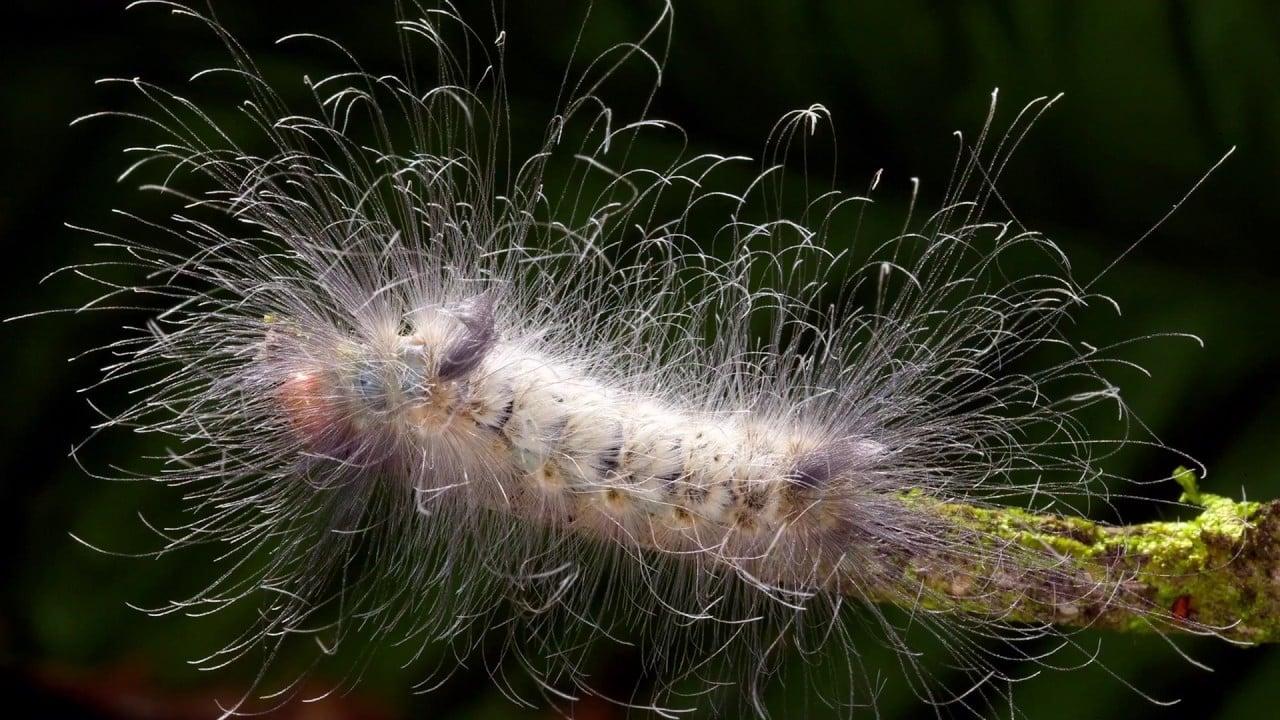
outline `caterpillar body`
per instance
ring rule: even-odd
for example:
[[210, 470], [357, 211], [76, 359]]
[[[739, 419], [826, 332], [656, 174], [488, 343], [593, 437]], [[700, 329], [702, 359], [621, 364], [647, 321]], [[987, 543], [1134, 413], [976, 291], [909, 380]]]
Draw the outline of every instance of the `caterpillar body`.
[[[816, 530], [848, 533], [854, 509], [842, 507], [828, 484], [854, 482], [853, 474], [870, 469], [880, 448], [872, 441], [822, 437], [822, 431], [756, 418], [700, 418], [642, 396], [632, 396], [600, 384], [546, 357], [497, 340], [491, 298], [483, 297], [459, 320], [442, 316], [418, 325], [412, 335], [388, 337], [386, 355], [363, 348], [352, 350], [348, 375], [322, 366], [298, 371], [290, 360], [278, 396], [295, 429], [312, 450], [330, 457], [353, 451], [361, 455], [376, 438], [429, 469], [449, 468], [431, 475], [449, 481], [463, 477], [470, 504], [513, 513], [528, 521], [577, 529], [606, 541], [630, 539], [656, 549], [714, 554], [719, 547], [735, 558], [753, 557], [787, 567], [788, 563], [753, 545], [759, 539], [788, 548]], [[420, 493], [433, 494], [448, 489], [425, 477], [412, 485]], [[847, 545], [846, 538], [832, 538], [828, 550]], [[839, 557], [811, 558], [828, 568]]]
[[[483, 38], [447, 4], [400, 21], [405, 48], [428, 48], [436, 80], [420, 84], [421, 59], [410, 59], [402, 76], [365, 71], [331, 39], [299, 34], [287, 40], [338, 51], [351, 67], [306, 84], [315, 102], [291, 106], [213, 16], [160, 0], [152, 3], [200, 21], [226, 42], [236, 64], [202, 74], [243, 79], [252, 134], [229, 129], [187, 98], [133, 79], [152, 111], [101, 113], [142, 120], [163, 135], [125, 175], [162, 169], [152, 184], [181, 203], [167, 220], [138, 219], [134, 232], [94, 230], [116, 259], [76, 270], [105, 284], [104, 308], [129, 295], [154, 313], [139, 331], [113, 345], [103, 382], [126, 385], [141, 398], [103, 423], [164, 436], [167, 456], [135, 474], [179, 489], [187, 520], [159, 529], [164, 554], [195, 544], [220, 547], [215, 578], [204, 591], [155, 610], [199, 614], [251, 604], [254, 624], [204, 662], [211, 667], [258, 658], [257, 683], [228, 713], [257, 711], [298, 689], [293, 679], [270, 688], [272, 661], [298, 643], [364, 663], [362, 648], [410, 645], [447, 675], [502, 637], [493, 675], [504, 692], [523, 694], [502, 668], [519, 667], [553, 703], [605, 692], [592, 677], [600, 643], [638, 647], [650, 684], [612, 701], [669, 715], [691, 710], [735, 712], [713, 688], [733, 684], [756, 713], [769, 714], [766, 680], [790, 663], [837, 677], [829, 704], [842, 715], [873, 707], [881, 670], [854, 628], [872, 626], [920, 697], [946, 712], [981, 715], [1013, 680], [1000, 664], [1041, 656], [1040, 636], [1071, 647], [1071, 635], [1025, 616], [1066, 618], [1121, 603], [1163, 623], [1168, 613], [1127, 590], [1124, 573], [1086, 575], [1049, 550], [999, 541], [929, 509], [929, 503], [1009, 504], [1070, 515], [1107, 502], [1105, 458], [1126, 441], [1128, 412], [1104, 369], [1124, 364], [1114, 351], [1065, 337], [1061, 330], [1079, 310], [1106, 299], [1072, 278], [1066, 258], [1050, 240], [992, 212], [994, 183], [1027, 127], [1050, 101], [1031, 102], [1001, 138], [963, 143], [941, 209], [885, 239], [862, 240], [868, 197], [820, 189], [793, 177], [794, 163], [828, 120], [821, 105], [790, 113], [778, 122], [759, 173], [745, 157], [689, 152], [675, 124], [609, 108], [602, 88], [632, 66], [661, 69], [672, 9], [662, 4], [644, 37], [614, 46], [566, 82], [541, 144], [526, 155], [512, 149], [503, 67], [509, 27]], [[905, 638], [921, 626], [937, 637], [968, 679], [935, 678]], [[1103, 404], [1121, 411], [1117, 435], [1093, 436], [1082, 417]], [[636, 161], [651, 134], [678, 148], [665, 163]], [[957, 598], [1008, 598], [1008, 613], [966, 613]], [[1004, 267], [1015, 256], [1033, 257], [1037, 271], [1013, 276]], [[119, 267], [148, 279], [125, 286], [101, 272]], [[950, 570], [943, 585], [920, 580], [927, 568]]]

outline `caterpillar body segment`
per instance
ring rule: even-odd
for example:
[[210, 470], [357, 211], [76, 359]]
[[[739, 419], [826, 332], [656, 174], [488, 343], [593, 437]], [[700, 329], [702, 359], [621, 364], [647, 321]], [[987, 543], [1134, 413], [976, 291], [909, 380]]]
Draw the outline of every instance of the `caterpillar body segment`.
[[[707, 415], [614, 389], [500, 338], [491, 323], [479, 324], [440, 313], [407, 335], [395, 337], [384, 357], [372, 348], [350, 347], [346, 373], [281, 369], [280, 408], [303, 443], [322, 447], [325, 435], [342, 434], [345, 442], [382, 447], [374, 456], [399, 455], [398, 465], [422, 461], [424, 472], [410, 474], [413, 492], [428, 494], [450, 490], [464, 494], [478, 506], [604, 541], [623, 542], [677, 555], [706, 554], [730, 566], [759, 567], [753, 575], [819, 590], [831, 582], [811, 576], [815, 566], [831, 572], [852, 549], [843, 518], [850, 517], [851, 488], [872, 489], [880, 447], [870, 440], [823, 437], [802, 427], [782, 425], [748, 413]], [[484, 352], [466, 360], [467, 371], [458, 370], [459, 347], [470, 354], [483, 344]], [[445, 474], [424, 470], [440, 464], [459, 469]], [[788, 568], [808, 554], [798, 578]]]

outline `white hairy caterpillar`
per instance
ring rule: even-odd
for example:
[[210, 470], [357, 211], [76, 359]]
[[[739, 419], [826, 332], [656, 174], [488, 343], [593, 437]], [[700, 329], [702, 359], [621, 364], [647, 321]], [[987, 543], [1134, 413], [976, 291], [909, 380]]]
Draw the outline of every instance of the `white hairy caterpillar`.
[[[209, 589], [159, 611], [209, 612], [232, 603], [257, 603], [262, 621], [208, 662], [267, 661], [296, 639], [347, 656], [351, 644], [450, 643], [465, 655], [495, 632], [509, 635], [502, 647], [554, 699], [595, 692], [589, 659], [599, 641], [637, 642], [659, 680], [645, 695], [611, 700], [668, 711], [725, 706], [698, 689], [733, 682], [762, 714], [760, 690], [786, 653], [841, 655], [847, 696], [825, 699], [839, 707], [872, 704], [876, 682], [846, 638], [846, 623], [870, 623], [907, 648], [901, 628], [868, 600], [893, 600], [934, 629], [980, 681], [1001, 677], [966, 625], [1013, 653], [1051, 628], [934, 612], [931, 591], [902, 573], [906, 561], [980, 557], [1003, 574], [968, 581], [1016, 586], [1065, 615], [1101, 596], [1125, 604], [1124, 579], [1083, 587], [1068, 568], [1022, 548], [992, 545], [917, 509], [914, 498], [1017, 504], [1068, 513], [1094, 499], [1115, 439], [1088, 436], [1079, 415], [1099, 403], [1124, 408], [1102, 369], [1120, 360], [1058, 333], [1073, 311], [1100, 296], [1075, 280], [1050, 240], [995, 215], [992, 186], [1025, 127], [1048, 103], [1030, 104], [1003, 140], [966, 142], [941, 208], [892, 238], [865, 238], [856, 230], [867, 199], [786, 184], [786, 163], [826, 120], [819, 106], [783, 118], [759, 177], [733, 188], [735, 168], [752, 160], [679, 151], [665, 167], [633, 166], [629, 154], [639, 135], [679, 135], [670, 123], [608, 109], [599, 87], [631, 64], [660, 67], [670, 10], [661, 11], [649, 36], [613, 49], [569, 82], [541, 147], [529, 154], [507, 150], [502, 63], [506, 35], [473, 31], [450, 11], [421, 10], [401, 24], [409, 42], [437, 53], [434, 82], [350, 70], [314, 81], [315, 106], [287, 107], [216, 22], [208, 21], [234, 52], [258, 136], [244, 141], [177, 95], [136, 81], [154, 107], [141, 117], [167, 136], [142, 152], [137, 172], [156, 172], [186, 206], [164, 223], [140, 220], [159, 240], [105, 232], [108, 246], [151, 283], [119, 287], [107, 276], [108, 294], [155, 299], [156, 321], [113, 347], [104, 382], [136, 383], [141, 399], [107, 423], [171, 436], [172, 454], [157, 478], [183, 491], [191, 522], [158, 530], [171, 548], [215, 542], [227, 552]], [[919, 677], [923, 699], [980, 714], [978, 698]], [[1041, 255], [1042, 275], [1006, 277], [1001, 261], [1020, 252]], [[288, 695], [289, 683], [252, 690], [269, 701]], [[832, 251], [833, 239], [848, 235], [871, 247]]]

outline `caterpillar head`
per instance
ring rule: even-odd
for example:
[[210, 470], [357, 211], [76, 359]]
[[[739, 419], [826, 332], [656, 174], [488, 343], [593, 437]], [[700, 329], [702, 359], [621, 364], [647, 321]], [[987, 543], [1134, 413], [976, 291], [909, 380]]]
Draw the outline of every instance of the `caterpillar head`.
[[[309, 446], [326, 445], [335, 434], [345, 437], [374, 426], [423, 435], [439, 434], [449, 428], [465, 405], [469, 382], [497, 341], [492, 297], [486, 293], [450, 309], [418, 313], [406, 331], [344, 342], [341, 348], [309, 348], [309, 352], [284, 353], [290, 366], [276, 390], [279, 404], [299, 438]], [[279, 336], [268, 338], [268, 345], [283, 342]], [[294, 337], [293, 345], [300, 346], [303, 341]]]

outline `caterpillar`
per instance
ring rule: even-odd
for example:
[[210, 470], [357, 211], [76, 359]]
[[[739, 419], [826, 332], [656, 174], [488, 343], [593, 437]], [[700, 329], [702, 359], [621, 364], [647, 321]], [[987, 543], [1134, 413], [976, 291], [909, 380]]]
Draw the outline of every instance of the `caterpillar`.
[[[1064, 252], [1005, 212], [995, 187], [1015, 148], [1052, 98], [1031, 101], [999, 132], [995, 101], [977, 137], [962, 140], [936, 212], [911, 211], [894, 234], [868, 218], [879, 174], [863, 194], [846, 194], [815, 169], [830, 116], [820, 104], [782, 116], [765, 145], [764, 161], [695, 150], [675, 123], [649, 116], [649, 101], [665, 68], [673, 8], [660, 2], [648, 31], [568, 70], [546, 126], [526, 150], [508, 107], [505, 62], [514, 29], [480, 27], [453, 6], [402, 8], [397, 30], [406, 60], [400, 74], [367, 70], [334, 39], [303, 33], [284, 38], [345, 66], [306, 84], [312, 102], [292, 105], [216, 17], [168, 0], [140, 0], [195, 20], [225, 44], [232, 64], [198, 73], [192, 82], [235, 82], [245, 98], [235, 127], [184, 96], [140, 79], [116, 80], [141, 94], [146, 110], [109, 110], [87, 117], [135, 120], [159, 136], [124, 171], [175, 202], [165, 219], [127, 213], [132, 230], [91, 229], [107, 258], [72, 270], [104, 287], [93, 309], [146, 309], [148, 321], [107, 347], [101, 385], [127, 388], [133, 399], [94, 432], [139, 431], [164, 438], [168, 453], [123, 474], [174, 488], [184, 519], [156, 530], [163, 555], [213, 545], [210, 584], [151, 612], [203, 615], [249, 604], [256, 620], [201, 663], [212, 670], [237, 662], [256, 668], [252, 685], [224, 714], [263, 712], [301, 692], [297, 678], [272, 675], [277, 659], [303, 649], [348, 666], [354, 684], [371, 654], [404, 649], [406, 661], [435, 666], [419, 689], [432, 690], [468, 662], [481, 661], [513, 701], [565, 707], [589, 695], [661, 715], [770, 713], [769, 683], [796, 673], [838, 714], [873, 712], [882, 673], [896, 672], [938, 714], [982, 715], [1009, 702], [1008, 659], [1040, 659], [1039, 637], [1074, 648], [1071, 632], [1036, 618], [1065, 619], [1119, 604], [1161, 626], [1171, 613], [1129, 590], [1126, 572], [1084, 574], [1054, 551], [1004, 542], [931, 510], [933, 503], [1024, 508], [1071, 517], [1106, 505], [1120, 478], [1106, 464], [1126, 443], [1149, 443], [1108, 373], [1125, 366], [1124, 341], [1095, 345], [1067, 334], [1073, 317], [1110, 300], [1074, 275]], [[645, 681], [616, 694], [596, 681], [602, 647], [634, 648]], [[919, 659], [918, 635], [964, 671], [942, 678]], [[968, 612], [957, 597], [1006, 603], [1005, 612]], [[1120, 418], [1108, 436], [1091, 415], [1103, 410]]]

